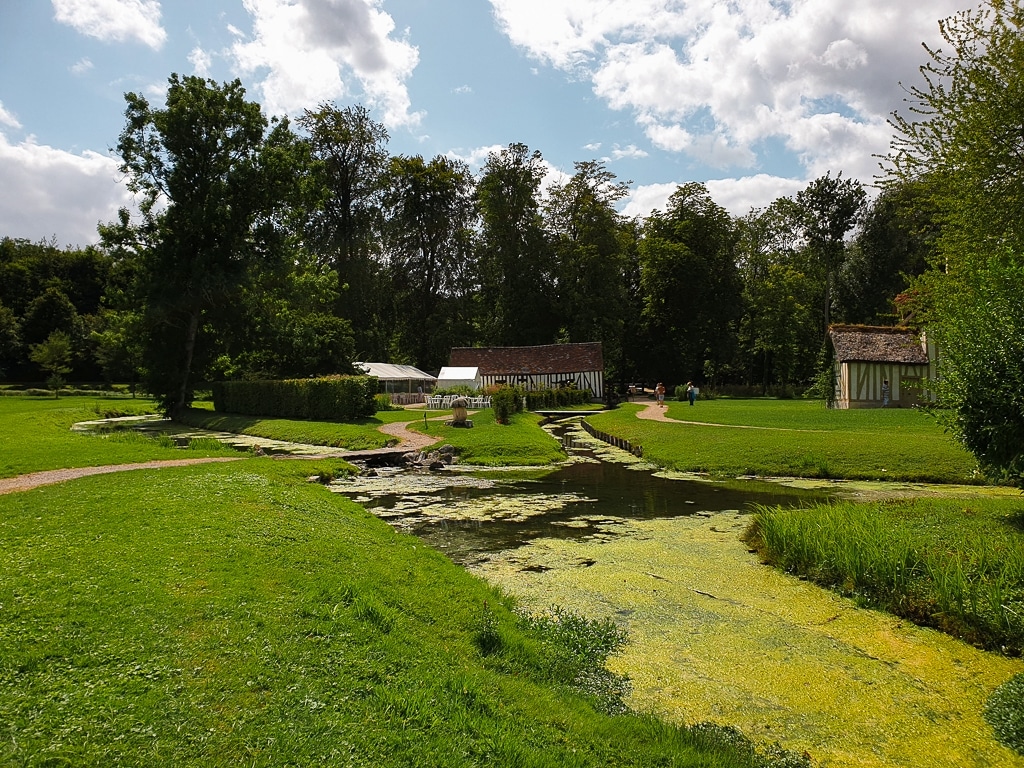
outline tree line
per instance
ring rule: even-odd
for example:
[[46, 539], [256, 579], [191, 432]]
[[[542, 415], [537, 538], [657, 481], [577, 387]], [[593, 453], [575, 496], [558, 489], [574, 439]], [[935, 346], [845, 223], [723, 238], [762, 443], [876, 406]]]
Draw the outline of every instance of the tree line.
[[860, 182], [826, 174], [795, 195], [737, 218], [729, 215], [699, 182], [680, 185], [663, 209], [632, 219], [616, 210], [629, 189], [601, 161], [579, 161], [566, 179], [544, 187], [547, 167], [540, 152], [517, 142], [491, 154], [476, 175], [459, 159], [388, 154], [388, 133], [362, 106], [319, 105], [293, 121], [267, 119], [237, 81], [226, 83], [173, 75], [163, 108], [127, 93], [126, 125], [116, 146], [140, 212], [100, 225], [100, 244], [81, 249], [7, 238], [0, 241], [0, 367], [11, 380], [41, 378], [45, 344], [58, 333], [57, 358], [66, 347], [67, 371], [80, 380], [139, 380], [170, 409], [188, 404], [197, 383], [216, 379], [301, 377], [350, 371], [353, 359], [399, 362], [437, 371], [453, 346], [603, 342], [607, 381], [737, 382], [764, 390], [808, 386], [819, 370], [828, 322], [892, 323], [896, 299], [925, 268], [933, 234], [914, 184], [899, 185], [869, 202]]
[[31, 380], [42, 374], [141, 381], [169, 412], [189, 404], [198, 381], [292, 377], [345, 372], [355, 359], [411, 363], [431, 371], [445, 364], [451, 346], [603, 342], [608, 381], [736, 383], [761, 389], [807, 386], [827, 370], [827, 324], [906, 322], [927, 330], [940, 346], [937, 414], [989, 473], [1019, 483], [1024, 475], [1024, 49], [1024, 0], [987, 0], [939, 22], [944, 46], [926, 49], [919, 84], [907, 86], [904, 110], [891, 113], [894, 140], [884, 161], [879, 194], [869, 202], [860, 181], [825, 174], [799, 192], [737, 218], [729, 215], [699, 182], [680, 185], [661, 210], [630, 219], [616, 209], [628, 189], [601, 161], [579, 161], [566, 179], [547, 186], [541, 153], [517, 142], [491, 154], [476, 175], [459, 159], [389, 154], [387, 131], [360, 106], [319, 105], [294, 120], [268, 120], [239, 84], [172, 75], [163, 108], [129, 92], [117, 153], [140, 210], [99, 226], [100, 245], [81, 249], [7, 238], [0, 241], [0, 367], [9, 379]]

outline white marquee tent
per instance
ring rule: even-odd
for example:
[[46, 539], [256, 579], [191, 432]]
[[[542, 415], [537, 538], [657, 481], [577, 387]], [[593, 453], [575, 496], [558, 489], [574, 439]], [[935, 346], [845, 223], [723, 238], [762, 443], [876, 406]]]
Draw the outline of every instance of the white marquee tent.
[[437, 378], [436, 387], [439, 389], [447, 389], [458, 386], [466, 386], [476, 390], [481, 389], [483, 384], [481, 375], [478, 367], [442, 367]]

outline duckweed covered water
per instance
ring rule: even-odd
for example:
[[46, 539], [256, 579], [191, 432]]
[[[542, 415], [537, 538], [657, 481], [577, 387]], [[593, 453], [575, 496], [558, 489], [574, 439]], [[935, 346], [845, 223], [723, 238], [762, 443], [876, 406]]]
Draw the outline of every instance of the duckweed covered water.
[[631, 707], [682, 723], [708, 721], [737, 726], [750, 737], [809, 754], [817, 766], [941, 767], [992, 766], [1024, 767], [1024, 759], [998, 744], [982, 714], [985, 701], [994, 688], [1024, 668], [1024, 662], [979, 651], [936, 631], [919, 628], [882, 613], [858, 608], [853, 602], [762, 565], [739, 538], [750, 520], [744, 511], [750, 503], [794, 503], [792, 490], [757, 484], [749, 495], [727, 486], [655, 477], [643, 463], [602, 447], [605, 458], [624, 458], [630, 466], [598, 461], [588, 452], [570, 466], [537, 474], [405, 475], [337, 486], [401, 528], [417, 533], [480, 575], [517, 596], [526, 607], [540, 611], [557, 604], [594, 618], [610, 617], [629, 630], [629, 643], [609, 664], [632, 679]]
[[537, 611], [552, 605], [568, 606], [588, 616], [616, 618], [629, 630], [630, 643], [609, 665], [633, 680], [632, 707], [679, 722], [711, 721], [735, 725], [752, 737], [809, 753], [817, 764], [829, 766], [1024, 766], [1024, 760], [998, 744], [982, 715], [985, 700], [994, 688], [1024, 667], [1021, 661], [984, 653], [940, 633], [909, 625], [885, 614], [857, 608], [853, 602], [761, 565], [738, 538], [748, 521], [745, 515], [725, 513], [709, 518], [681, 518], [625, 522], [613, 540], [584, 542], [547, 539], [496, 555], [472, 569], [517, 596]]

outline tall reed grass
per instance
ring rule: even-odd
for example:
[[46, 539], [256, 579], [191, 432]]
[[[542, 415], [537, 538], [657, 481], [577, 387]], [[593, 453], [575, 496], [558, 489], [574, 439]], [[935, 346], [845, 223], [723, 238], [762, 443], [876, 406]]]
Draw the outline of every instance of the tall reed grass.
[[887, 503], [864, 504], [837, 502], [802, 510], [759, 507], [746, 537], [770, 564], [924, 625], [936, 627], [982, 647], [1016, 655], [1024, 648], [1024, 538], [1019, 532], [993, 530], [991, 536], [950, 520], [937, 528], [933, 522], [926, 524], [927, 514], [916, 519], [906, 514], [906, 505]]

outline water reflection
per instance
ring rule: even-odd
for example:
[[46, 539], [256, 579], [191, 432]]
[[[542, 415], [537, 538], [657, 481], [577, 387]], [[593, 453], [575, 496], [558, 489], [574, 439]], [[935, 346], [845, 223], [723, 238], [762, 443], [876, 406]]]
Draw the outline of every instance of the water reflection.
[[399, 528], [415, 534], [459, 562], [470, 565], [488, 554], [516, 548], [540, 538], [579, 539], [613, 536], [624, 521], [714, 514], [725, 511], [748, 511], [754, 504], [795, 505], [823, 498], [821, 494], [793, 490], [764, 482], [746, 481], [729, 484], [664, 478], [654, 474], [651, 468], [639, 469], [624, 463], [597, 460], [593, 444], [577, 438], [564, 441], [575, 461], [556, 469], [517, 474], [447, 471], [440, 473], [398, 472], [336, 484], [332, 489], [345, 494]]

